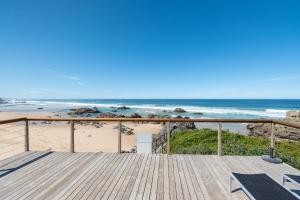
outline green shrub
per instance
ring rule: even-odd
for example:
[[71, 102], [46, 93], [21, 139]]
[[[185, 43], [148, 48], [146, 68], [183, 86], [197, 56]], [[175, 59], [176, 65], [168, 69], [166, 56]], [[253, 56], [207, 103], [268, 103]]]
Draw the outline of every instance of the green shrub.
[[[186, 131], [177, 133], [171, 137], [170, 144], [170, 149], [171, 153], [182, 154], [217, 154], [217, 131], [208, 129], [203, 129], [199, 130]], [[228, 132], [222, 131], [222, 149], [223, 155], [232, 155], [255, 156], [260, 156], [265, 154], [269, 154], [269, 150], [270, 140], [266, 138], [261, 137], [257, 137], [235, 134]], [[296, 168], [300, 169], [300, 142], [285, 141], [276, 142], [276, 156], [280, 158], [285, 162]]]

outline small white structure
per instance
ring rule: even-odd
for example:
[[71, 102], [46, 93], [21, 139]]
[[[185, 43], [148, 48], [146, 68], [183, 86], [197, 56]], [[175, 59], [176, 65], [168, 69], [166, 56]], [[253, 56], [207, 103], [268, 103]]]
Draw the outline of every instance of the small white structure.
[[137, 133], [137, 153], [152, 153], [152, 134], [146, 133]]

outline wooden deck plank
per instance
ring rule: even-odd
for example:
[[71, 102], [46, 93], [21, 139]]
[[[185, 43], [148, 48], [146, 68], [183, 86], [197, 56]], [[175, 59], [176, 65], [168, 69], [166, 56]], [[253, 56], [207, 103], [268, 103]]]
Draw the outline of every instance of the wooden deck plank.
[[[39, 159], [46, 152], [27, 152], [22, 154], [0, 161], [0, 170], [11, 169], [17, 169], [0, 178], [0, 199], [39, 199], [43, 200], [52, 199], [113, 199], [117, 200], [124, 199], [163, 199], [167, 200], [172, 199], [222, 199], [226, 200], [237, 199], [248, 199], [243, 192], [238, 191], [233, 194], [229, 193], [229, 176], [230, 172], [251, 173], [267, 173], [275, 180], [281, 183], [283, 173], [290, 173], [300, 175], [300, 171], [286, 164], [273, 164], [263, 161], [260, 157], [252, 156], [243, 157], [241, 156], [221, 156], [209, 155], [205, 156], [197, 155], [127, 154], [93, 153], [69, 153], [55, 152]], [[28, 162], [25, 166], [22, 165]]]
[[26, 164], [27, 163], [33, 160], [37, 159], [42, 156], [45, 155], [45, 152], [29, 152], [31, 153], [20, 154], [25, 156], [21, 157], [17, 156], [18, 157], [13, 156], [10, 160], [10, 158], [8, 158], [9, 160], [4, 161], [0, 167], [1, 172], [0, 175], [0, 176], [4, 176], [4, 174], [8, 171]]
[[[146, 165], [146, 164], [148, 161], [150, 156], [148, 155], [143, 155], [144, 158], [141, 165], [136, 178], [133, 185], [132, 189], [130, 193], [130, 195], [128, 199], [133, 200], [136, 199], [136, 198], [140, 184], [141, 181], [143, 176], [144, 176], [144, 172]], [[128, 198], [123, 197], [123, 199], [127, 199]]]
[[175, 157], [177, 164], [179, 176], [181, 184], [181, 187], [183, 191], [183, 198], [186, 199], [191, 199], [190, 192], [189, 188], [190, 189], [192, 189], [188, 187], [188, 185], [182, 165], [179, 157], [183, 157], [178, 155], [177, 155], [173, 156]]
[[28, 151], [29, 152], [25, 152], [12, 156], [0, 161], [0, 167], [1, 169], [5, 167], [10, 164], [17, 162], [19, 160], [23, 160], [24, 158], [32, 156], [32, 154], [37, 154], [40, 152], [36, 152]]
[[[69, 156], [65, 154], [51, 154], [46, 158], [38, 160], [35, 162], [28, 165], [23, 168], [17, 170], [18, 173], [12, 173], [7, 176], [1, 178], [2, 183], [0, 189], [0, 195], [4, 192], [5, 194], [13, 188], [14, 189], [18, 188], [20, 186], [22, 189], [21, 185], [25, 185], [30, 182], [31, 179], [35, 177], [39, 173], [44, 170], [47, 170], [47, 168], [52, 166], [54, 164], [52, 163], [63, 161], [61, 160], [69, 157]], [[30, 176], [27, 175], [30, 174]]]
[[124, 174], [123, 172], [123, 175], [118, 182], [118, 183], [114, 189], [112, 191], [111, 196], [110, 194], [109, 199], [122, 199], [122, 195], [123, 196], [129, 181], [132, 175], [133, 171], [138, 164], [136, 163], [138, 163], [140, 159], [140, 155], [138, 154], [136, 154], [134, 161], [131, 163], [130, 168], [129, 166]]
[[77, 175], [75, 179], [69, 183], [65, 183], [65, 186], [61, 186], [59, 192], [51, 193], [47, 192], [42, 198], [46, 200], [47, 199], [55, 200], [68, 198], [67, 197], [71, 194], [75, 194], [75, 190], [80, 190], [80, 186], [83, 186], [85, 181], [87, 181], [87, 179], [95, 173], [97, 168], [101, 168], [102, 165], [100, 164], [104, 164], [108, 156], [108, 154], [97, 154], [99, 155], [96, 159], [95, 157], [95, 162], [82, 171], [83, 172], [79, 175]]
[[[90, 181], [86, 183], [85, 187], [81, 189], [73, 199], [87, 199], [96, 189], [99, 184], [100, 186], [100, 184], [102, 180], [106, 180], [107, 176], [108, 178], [112, 172], [113, 171], [114, 171], [116, 166], [120, 163], [121, 158], [123, 158], [122, 155], [114, 154], [109, 155], [114, 158], [113, 159], [113, 160], [107, 164], [104, 171], [99, 171], [99, 174], [95, 175]], [[70, 199], [69, 197], [68, 199]]]
[[64, 172], [61, 172], [61, 175], [55, 177], [47, 182], [48, 183], [44, 182], [44, 184], [39, 186], [39, 189], [29, 195], [30, 194], [27, 194], [28, 198], [33, 199], [44, 199], [47, 197], [52, 196], [50, 195], [58, 192], [61, 188], [65, 187], [77, 177], [85, 170], [89, 168], [88, 167], [93, 165], [97, 160], [96, 159], [97, 157], [101, 157], [97, 153], [93, 153], [86, 156], [84, 158], [77, 162], [75, 166], [71, 166], [67, 168]]
[[146, 183], [148, 176], [150, 169], [151, 171], [150, 167], [152, 160], [152, 155], [150, 155], [152, 154], [148, 155], [148, 160], [147, 160], [145, 168], [139, 185], [139, 190], [138, 188], [137, 194], [135, 199], [138, 200], [144, 199], [143, 198], [145, 189], [147, 182]]
[[[167, 156], [168, 169], [169, 183], [170, 185], [169, 186], [170, 190], [169, 190], [170, 199], [177, 199], [176, 192], [176, 186], [175, 181], [174, 170], [172, 158], [171, 156]], [[166, 194], [168, 191], [165, 191]], [[167, 196], [167, 194], [163, 195], [166, 196]]]
[[[114, 174], [115, 176], [112, 178], [110, 178], [110, 183], [108, 182], [106, 182], [106, 187], [103, 187], [99, 193], [97, 194], [96, 199], [103, 199], [107, 200], [112, 194], [112, 198], [113, 200], [116, 194], [115, 192], [117, 192], [122, 184], [123, 181], [125, 176], [127, 175], [128, 171], [131, 167], [131, 165], [135, 162], [136, 156], [136, 154], [135, 154], [128, 156], [128, 157], [124, 164]], [[114, 192], [112, 191], [116, 191]]]
[[193, 182], [192, 181], [193, 177], [190, 175], [192, 175], [189, 171], [187, 167], [186, 163], [183, 156], [178, 156], [179, 161], [181, 164], [182, 170], [184, 174], [185, 179], [187, 184], [187, 187], [189, 191], [190, 198], [193, 200], [199, 199], [196, 194]]
[[119, 163], [111, 172], [110, 174], [103, 179], [101, 181], [97, 186], [94, 191], [88, 198], [89, 199], [101, 199], [104, 194], [109, 190], [111, 183], [115, 181], [119, 175], [120, 176], [122, 174], [127, 165], [130, 161], [132, 157], [133, 156], [126, 155], [122, 155], [120, 159], [119, 158]]
[[[206, 165], [210, 176], [213, 181], [214, 179], [214, 182], [218, 189], [217, 190], [219, 194], [218, 193], [218, 197], [221, 194], [223, 199], [224, 197], [228, 199], [230, 198], [230, 194], [228, 194], [229, 187], [228, 186], [229, 180], [229, 176], [230, 172], [221, 174], [221, 163], [222, 161], [219, 157], [218, 159], [219, 163], [217, 164], [216, 164], [213, 162], [215, 157], [218, 157], [216, 156], [207, 157], [209, 156], [202, 156], [204, 157], [200, 157], [204, 160], [204, 165]], [[227, 177], [222, 174], [228, 174], [228, 177]], [[226, 184], [227, 186], [228, 187], [223, 187], [224, 185], [222, 184]]]
[[193, 155], [191, 156], [192, 162], [195, 165], [195, 169], [198, 171], [199, 175], [198, 174], [200, 183], [204, 186], [204, 187], [207, 192], [207, 198], [212, 199], [220, 199], [224, 196], [217, 192], [215, 191], [219, 191], [218, 185], [216, 183], [213, 176], [212, 176], [208, 166], [205, 163], [206, 161], [202, 159], [202, 156]]
[[165, 182], [164, 178], [165, 180], [164, 172], [165, 174], [164, 169], [165, 171], [164, 164], [165, 164], [164, 159], [165, 159], [167, 155], [162, 155], [164, 156], [158, 156], [159, 158], [158, 174], [157, 189], [156, 194], [157, 192], [156, 197], [156, 199], [161, 200], [165, 199], [164, 198], [165, 183], [163, 182]]
[[[40, 188], [42, 186], [49, 181], [52, 180], [51, 178], [59, 176], [63, 173], [66, 169], [75, 165], [78, 160], [79, 162], [82, 157], [82, 159], [88, 154], [77, 154], [69, 158], [71, 158], [72, 159], [68, 159], [68, 157], [59, 164], [54, 166], [48, 170], [47, 169], [47, 173], [44, 173], [44, 170], [38, 170], [41, 172], [35, 176], [32, 177], [31, 181], [29, 181], [25, 184], [18, 188], [14, 188], [14, 190], [4, 196], [8, 195], [10, 196], [6, 199], [19, 199], [23, 198], [23, 199], [29, 194]], [[15, 191], [17, 190], [18, 192]]]
[[149, 166], [149, 170], [147, 178], [145, 181], [145, 188], [143, 194], [143, 198], [141, 199], [150, 199], [151, 190], [152, 186], [153, 179], [155, 167], [155, 161], [156, 163], [155, 155], [151, 155], [151, 164]]
[[63, 192], [65, 194], [56, 196], [54, 199], [58, 200], [61, 199], [73, 199], [77, 196], [79, 196], [80, 199], [80, 196], [84, 194], [85, 191], [87, 191], [94, 181], [95, 180], [103, 174], [105, 173], [107, 167], [116, 160], [116, 157], [115, 156], [111, 156], [111, 154], [105, 154], [105, 159], [101, 162], [96, 165], [94, 170], [89, 173], [85, 175], [86, 177], [77, 182], [71, 189]]
[[158, 186], [159, 172], [160, 159], [159, 155], [154, 155], [155, 161], [153, 175], [152, 186], [151, 184], [150, 199], [152, 200], [157, 199], [157, 193], [158, 187], [162, 187], [164, 185]]
[[180, 173], [178, 167], [177, 161], [175, 156], [177, 155], [175, 155], [171, 157], [172, 162], [173, 166], [173, 171], [175, 179], [175, 184], [176, 196], [178, 200], [183, 200], [184, 198], [183, 190], [181, 180], [179, 173]]
[[140, 155], [140, 158], [138, 163], [133, 172], [130, 176], [130, 178], [126, 187], [125, 191], [123, 195], [121, 194], [119, 195], [122, 195], [122, 199], [126, 199], [126, 200], [130, 198], [130, 196], [134, 193], [131, 191], [133, 191], [135, 187], [135, 183], [137, 183], [138, 177], [140, 173], [141, 172], [143, 171], [143, 167], [145, 162], [146, 162], [147, 158], [145, 155]]

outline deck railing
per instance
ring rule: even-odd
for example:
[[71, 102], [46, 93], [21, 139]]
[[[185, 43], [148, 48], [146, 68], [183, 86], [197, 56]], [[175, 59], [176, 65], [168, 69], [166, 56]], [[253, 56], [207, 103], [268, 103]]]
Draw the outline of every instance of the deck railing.
[[209, 122], [211, 123], [215, 123], [218, 131], [217, 141], [218, 141], [217, 147], [218, 147], [217, 153], [220, 157], [222, 154], [222, 123], [258, 123], [271, 124], [270, 148], [275, 149], [275, 134], [274, 130], [276, 125], [281, 125], [294, 128], [300, 129], [300, 123], [294, 123], [281, 120], [269, 119], [195, 119], [173, 118], [170, 119], [166, 118], [40, 118], [29, 117], [25, 118], [20, 118], [5, 120], [0, 120], [0, 125], [18, 122], [25, 121], [25, 136], [24, 140], [25, 146], [25, 151], [30, 151], [30, 140], [29, 133], [30, 135], [29, 122], [32, 121], [37, 121], [60, 122], [70, 122], [70, 152], [75, 152], [74, 139], [75, 123], [84, 121], [89, 122], [118, 122], [118, 153], [121, 153], [122, 143], [121, 145], [122, 137], [122, 122], [153, 122], [164, 123], [167, 125], [166, 148], [166, 153], [170, 153], [170, 123], [187, 122], [201, 123], [205, 123]]

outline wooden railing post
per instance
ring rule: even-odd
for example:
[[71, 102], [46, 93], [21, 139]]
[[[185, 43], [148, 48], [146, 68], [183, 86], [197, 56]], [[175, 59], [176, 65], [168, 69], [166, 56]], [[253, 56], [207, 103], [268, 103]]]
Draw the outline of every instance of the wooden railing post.
[[75, 152], [74, 147], [74, 132], [75, 130], [74, 125], [74, 121], [71, 121], [70, 126], [70, 152], [73, 153]]
[[274, 131], [275, 127], [275, 124], [273, 123], [271, 123], [271, 142], [270, 146], [272, 150], [272, 154], [274, 154], [271, 156], [275, 157], [275, 129]]
[[122, 146], [121, 142], [122, 136], [121, 138], [122, 134], [122, 123], [123, 122], [119, 121], [119, 125], [118, 138], [118, 153], [121, 153], [121, 146]]
[[28, 120], [25, 120], [25, 151], [29, 151], [29, 124]]
[[218, 123], [218, 156], [222, 156], [222, 124], [220, 123]]
[[170, 122], [168, 122], [166, 123], [167, 129], [167, 154], [171, 153], [170, 152]]

